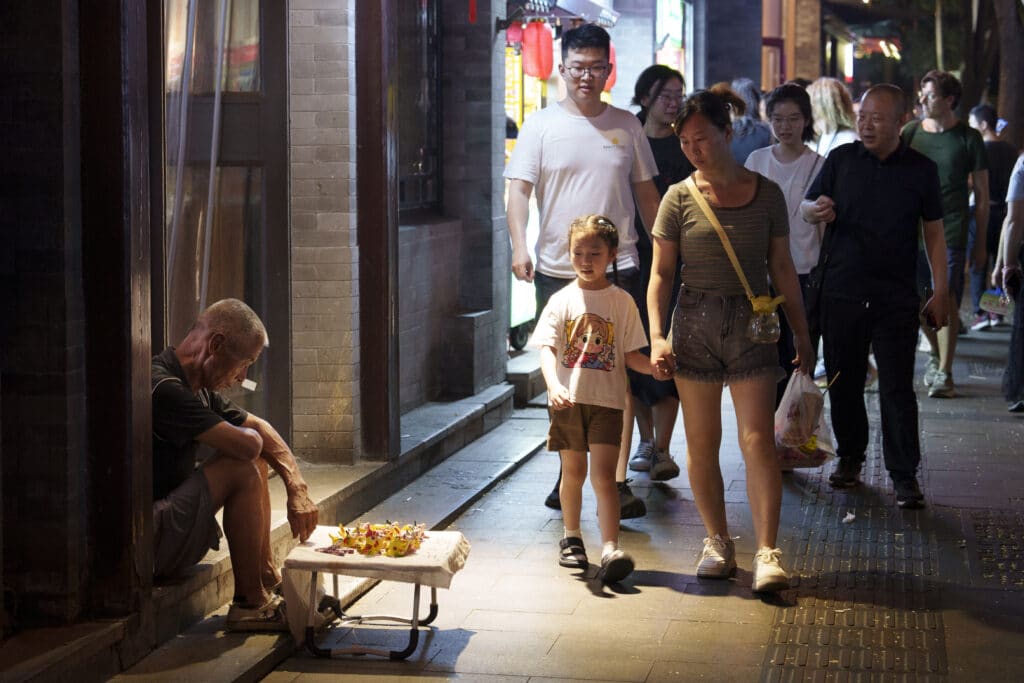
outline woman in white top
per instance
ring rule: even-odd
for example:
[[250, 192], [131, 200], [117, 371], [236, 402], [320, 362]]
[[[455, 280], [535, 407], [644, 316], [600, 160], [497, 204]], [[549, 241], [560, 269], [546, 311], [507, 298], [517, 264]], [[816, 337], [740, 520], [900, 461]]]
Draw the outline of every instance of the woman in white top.
[[856, 133], [852, 99], [846, 87], [836, 78], [820, 77], [807, 87], [807, 93], [810, 97], [815, 136], [806, 145], [825, 158], [831, 150], [838, 146], [856, 141], [858, 137]]
[[[745, 167], [761, 174], [779, 185], [784, 194], [788, 213], [790, 249], [794, 265], [802, 287], [811, 269], [817, 264], [824, 226], [807, 223], [801, 215], [800, 204], [808, 188], [821, 168], [824, 158], [803, 144], [813, 137], [813, 124], [810, 98], [804, 89], [794, 84], [784, 84], [774, 89], [766, 99], [766, 111], [772, 132], [777, 142], [770, 147], [754, 150], [746, 160]], [[780, 365], [786, 372], [787, 378], [794, 372], [791, 360], [795, 354], [790, 331], [784, 315], [780, 320], [784, 328], [778, 342]], [[776, 403], [780, 401], [786, 385], [779, 382]]]

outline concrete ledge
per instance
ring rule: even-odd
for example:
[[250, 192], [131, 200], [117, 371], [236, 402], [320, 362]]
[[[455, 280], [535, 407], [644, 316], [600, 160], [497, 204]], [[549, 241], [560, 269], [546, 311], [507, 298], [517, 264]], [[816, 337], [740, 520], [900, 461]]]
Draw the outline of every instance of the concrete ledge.
[[517, 409], [525, 407], [533, 398], [547, 390], [540, 368], [539, 353], [536, 349], [528, 349], [509, 359], [506, 368], [506, 381], [513, 385], [515, 390], [514, 399], [514, 404]]

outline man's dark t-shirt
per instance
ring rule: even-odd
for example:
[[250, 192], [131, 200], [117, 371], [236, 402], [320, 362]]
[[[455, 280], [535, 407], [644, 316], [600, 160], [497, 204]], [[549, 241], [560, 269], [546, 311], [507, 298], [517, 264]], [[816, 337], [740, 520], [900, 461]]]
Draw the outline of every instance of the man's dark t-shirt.
[[942, 197], [936, 163], [903, 144], [882, 162], [858, 141], [833, 149], [805, 196], [812, 201], [822, 194], [831, 197], [835, 203], [836, 221], [829, 226], [829, 259], [823, 281], [823, 293], [829, 296], [903, 304], [917, 303], [916, 269], [920, 220], [933, 221], [943, 218]]
[[191, 475], [196, 465], [196, 454], [200, 443], [195, 439], [198, 435], [224, 421], [236, 426], [242, 426], [249, 414], [216, 392], [205, 389], [194, 395], [189, 387], [184, 371], [175, 355], [173, 347], [169, 347], [152, 359], [153, 458], [153, 501], [165, 498]]

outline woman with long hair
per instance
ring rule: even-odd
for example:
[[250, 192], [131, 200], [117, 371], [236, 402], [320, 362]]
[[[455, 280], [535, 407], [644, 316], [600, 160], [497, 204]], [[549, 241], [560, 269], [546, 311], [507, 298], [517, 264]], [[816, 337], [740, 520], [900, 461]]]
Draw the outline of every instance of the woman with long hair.
[[858, 137], [856, 131], [852, 99], [846, 87], [837, 78], [821, 77], [812, 82], [807, 88], [807, 93], [810, 99], [815, 136], [812, 140], [807, 141], [807, 146], [823, 157], [827, 157], [829, 152], [837, 146], [856, 141]]

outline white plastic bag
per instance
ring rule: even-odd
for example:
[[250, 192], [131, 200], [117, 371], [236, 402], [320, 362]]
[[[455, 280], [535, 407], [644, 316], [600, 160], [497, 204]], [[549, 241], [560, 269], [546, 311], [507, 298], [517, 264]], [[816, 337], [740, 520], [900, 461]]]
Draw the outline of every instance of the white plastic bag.
[[824, 398], [821, 391], [807, 374], [794, 371], [775, 415], [775, 439], [781, 469], [807, 468], [820, 466], [835, 454], [831, 434], [824, 412]]
[[806, 443], [816, 432], [824, 406], [824, 396], [808, 374], [801, 372], [794, 372], [789, 381], [781, 402], [775, 414], [775, 433], [776, 443], [783, 446], [799, 446]]

